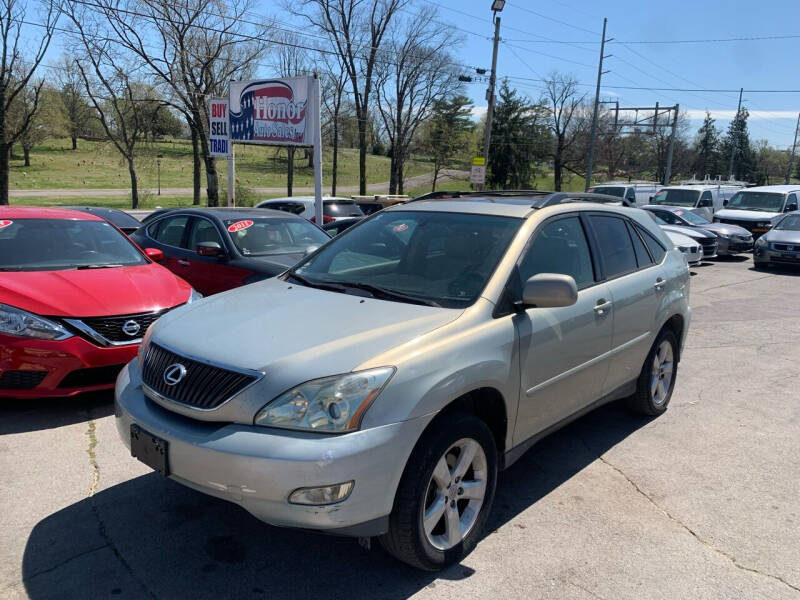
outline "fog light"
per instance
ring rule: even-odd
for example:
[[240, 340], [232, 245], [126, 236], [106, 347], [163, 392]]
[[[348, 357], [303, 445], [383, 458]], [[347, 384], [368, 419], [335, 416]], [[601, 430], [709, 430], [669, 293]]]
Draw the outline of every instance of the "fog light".
[[343, 483], [321, 487], [300, 488], [292, 492], [289, 497], [289, 502], [293, 504], [311, 505], [315, 505], [319, 506], [332, 504], [340, 502], [348, 498], [354, 486], [354, 481], [350, 481]]

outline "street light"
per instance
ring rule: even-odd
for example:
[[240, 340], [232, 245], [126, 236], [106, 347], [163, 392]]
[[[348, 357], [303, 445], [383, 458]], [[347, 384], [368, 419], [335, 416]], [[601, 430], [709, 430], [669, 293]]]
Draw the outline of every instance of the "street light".
[[505, 0], [493, 0], [492, 7], [491, 6], [492, 11], [497, 12], [499, 12], [503, 10], [505, 4]]
[[159, 197], [161, 195], [160, 174], [161, 159], [163, 158], [163, 154], [159, 153], [157, 156], [157, 169], [158, 189], [158, 193]]

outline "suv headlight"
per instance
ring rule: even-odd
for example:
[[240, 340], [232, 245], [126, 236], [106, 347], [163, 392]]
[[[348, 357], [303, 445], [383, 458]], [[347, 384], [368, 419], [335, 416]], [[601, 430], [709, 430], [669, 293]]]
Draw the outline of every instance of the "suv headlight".
[[23, 337], [48, 340], [62, 340], [74, 335], [61, 325], [55, 322], [26, 311], [0, 303], [0, 333], [8, 334]]
[[394, 367], [383, 367], [363, 371], [327, 377], [310, 381], [299, 385], [282, 394], [267, 404], [259, 411], [254, 420], [255, 425], [301, 430], [308, 430], [326, 432], [344, 432], [356, 430], [360, 425], [364, 413], [384, 388], [395, 371]]

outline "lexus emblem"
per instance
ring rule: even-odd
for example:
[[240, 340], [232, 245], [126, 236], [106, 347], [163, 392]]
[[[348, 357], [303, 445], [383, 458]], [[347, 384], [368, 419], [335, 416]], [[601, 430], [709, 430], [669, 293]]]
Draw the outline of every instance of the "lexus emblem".
[[170, 386], [176, 385], [178, 383], [184, 378], [187, 372], [186, 368], [181, 363], [175, 363], [168, 366], [165, 370], [163, 375], [163, 379], [166, 384]]
[[122, 331], [127, 335], [132, 337], [138, 334], [141, 328], [140, 324], [133, 320], [127, 320], [122, 326]]

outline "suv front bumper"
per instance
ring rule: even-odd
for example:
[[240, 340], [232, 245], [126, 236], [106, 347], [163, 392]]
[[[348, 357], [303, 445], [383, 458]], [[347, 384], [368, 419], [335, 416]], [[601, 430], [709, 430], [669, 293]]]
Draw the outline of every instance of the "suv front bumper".
[[[273, 525], [321, 530], [338, 534], [368, 537], [385, 533], [397, 487], [411, 451], [433, 415], [350, 433], [337, 435], [290, 431], [243, 424], [196, 421], [169, 411], [149, 400], [142, 391], [138, 365], [135, 359], [125, 367], [118, 378], [115, 393], [115, 416], [118, 432], [123, 442], [130, 448], [130, 425], [134, 424], [167, 442], [167, 458], [170, 478], [195, 490], [239, 504], [257, 518]], [[297, 488], [340, 484], [351, 480], [356, 482], [348, 498], [336, 504], [321, 506], [290, 504], [287, 497]]]

